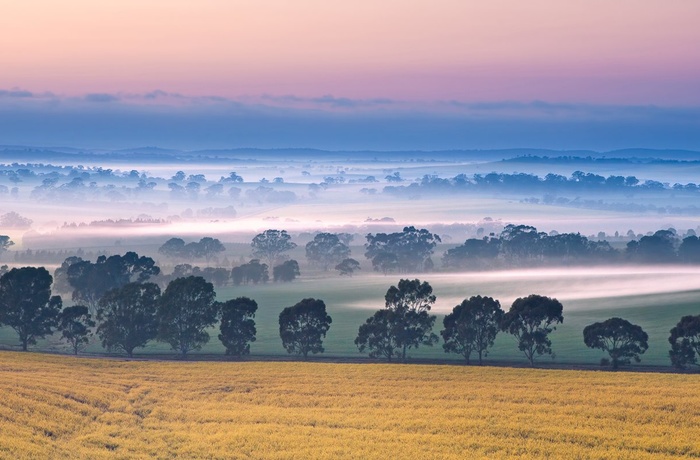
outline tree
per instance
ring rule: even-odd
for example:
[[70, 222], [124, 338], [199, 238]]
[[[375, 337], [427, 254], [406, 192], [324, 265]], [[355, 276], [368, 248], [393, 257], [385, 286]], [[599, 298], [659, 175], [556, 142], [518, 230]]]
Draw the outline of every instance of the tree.
[[273, 268], [273, 279], [275, 282], [279, 281], [286, 282], [290, 282], [294, 280], [300, 273], [298, 262], [295, 260], [288, 260], [277, 266]]
[[469, 365], [472, 352], [477, 352], [479, 360], [481, 366], [483, 356], [487, 355], [489, 347], [493, 346], [496, 336], [499, 331], [503, 315], [499, 302], [491, 297], [474, 296], [469, 299], [465, 299], [461, 304], [454, 307], [453, 311], [444, 318], [443, 322], [445, 329], [441, 332], [444, 342], [443, 347], [446, 352], [452, 352], [462, 354]]
[[508, 312], [504, 316], [500, 329], [513, 335], [517, 340], [519, 350], [523, 352], [533, 367], [536, 356], [547, 354], [552, 355], [551, 342], [548, 336], [556, 328], [551, 325], [563, 322], [563, 306], [558, 300], [544, 296], [533, 294], [527, 297], [516, 299]]
[[371, 234], [366, 235], [365, 257], [371, 260], [374, 269], [386, 272], [396, 270], [402, 272], [423, 271], [433, 266], [431, 256], [435, 247], [441, 240], [439, 236], [424, 229], [417, 230], [414, 226], [404, 227], [402, 231], [389, 234], [379, 233], [375, 235]]
[[219, 239], [209, 237], [205, 237], [200, 239], [198, 243], [198, 254], [205, 258], [208, 265], [210, 261], [214, 256], [219, 253], [225, 251], [225, 247], [224, 246]]
[[675, 247], [678, 241], [675, 233], [668, 230], [660, 230], [649, 236], [644, 236], [638, 241], [631, 241], [627, 244], [626, 251], [627, 255], [633, 260], [642, 262], [659, 263], [675, 262], [676, 258], [676, 254]]
[[548, 235], [543, 232], [538, 232], [536, 228], [531, 226], [508, 224], [500, 234], [501, 247], [504, 254], [507, 259], [513, 262], [519, 263], [539, 258], [542, 254], [542, 242]]
[[307, 298], [302, 300], [293, 306], [284, 308], [279, 317], [279, 330], [282, 343], [287, 352], [301, 355], [306, 359], [309, 353], [323, 353], [323, 339], [330, 327], [332, 319], [326, 312], [326, 305], [321, 299]]
[[673, 366], [679, 369], [686, 369], [691, 365], [698, 365], [698, 358], [700, 355], [700, 315], [693, 316], [689, 315], [681, 318], [677, 325], [671, 329], [669, 340], [671, 347], [669, 354]]
[[67, 307], [59, 314], [57, 330], [61, 332], [62, 336], [70, 345], [75, 355], [89, 343], [90, 338], [93, 334], [90, 328], [94, 327], [96, 323], [93, 320], [86, 306], [77, 305], [75, 306]]
[[5, 235], [0, 235], [0, 257], [8, 250], [10, 246], [14, 245], [14, 242], [11, 240], [9, 236]]
[[608, 353], [610, 357], [612, 366], [614, 370], [618, 369], [620, 365], [629, 364], [632, 359], [636, 362], [640, 361], [640, 355], [644, 353], [648, 348], [648, 337], [647, 333], [643, 331], [641, 327], [621, 318], [615, 317], [602, 322], [597, 322], [585, 327], [583, 332], [584, 342], [589, 348], [598, 348]]
[[342, 275], [352, 276], [355, 271], [360, 269], [360, 265], [358, 261], [351, 258], [347, 258], [343, 260], [334, 268]]
[[160, 273], [160, 269], [150, 257], [140, 256], [134, 252], [127, 252], [123, 256], [115, 255], [109, 257], [99, 256], [94, 264], [89, 261], [80, 261], [69, 266], [67, 270], [68, 282], [74, 288], [72, 297], [75, 302], [79, 302], [87, 306], [91, 311], [95, 311], [100, 299], [108, 290], [120, 287], [132, 282], [143, 283], [151, 277]]
[[338, 234], [328, 233], [318, 233], [314, 239], [306, 244], [306, 257], [310, 263], [319, 266], [326, 272], [331, 266], [349, 257], [351, 252], [349, 247], [340, 240]]
[[29, 345], [35, 345], [37, 339], [52, 334], [62, 307], [62, 300], [60, 296], [51, 296], [52, 277], [44, 267], [24, 267], [11, 269], [0, 278], [0, 323], [10, 327], [18, 334], [22, 350], [26, 351]]
[[494, 260], [498, 257], [500, 249], [500, 239], [485, 237], [482, 239], [469, 239], [465, 240], [464, 244], [448, 250], [443, 254], [443, 263], [446, 267], [453, 268], [462, 268], [473, 269], [485, 266], [493, 266]]
[[291, 241], [291, 236], [284, 230], [281, 231], [270, 229], [257, 235], [253, 239], [251, 245], [253, 249], [252, 251], [254, 256], [268, 260], [268, 266], [274, 266], [275, 262], [282, 257], [283, 254], [297, 247], [297, 245]]
[[101, 340], [103, 346], [109, 350], [120, 350], [126, 353], [128, 357], [132, 357], [134, 349], [143, 347], [156, 337], [158, 323], [156, 313], [161, 294], [160, 288], [154, 283], [141, 283], [133, 282], [106, 292], [99, 302], [99, 308], [97, 312], [97, 318], [100, 323], [97, 329], [97, 333]]
[[400, 350], [403, 348], [399, 342], [401, 321], [396, 312], [389, 309], [380, 309], [363, 324], [359, 328], [358, 335], [354, 342], [361, 353], [367, 350], [370, 358], [386, 358], [389, 362], [396, 358], [401, 358]]
[[158, 311], [159, 326], [158, 331], [158, 339], [169, 344], [173, 350], [179, 351], [184, 359], [190, 350], [198, 350], [209, 341], [209, 335], [205, 329], [214, 325], [218, 316], [218, 305], [215, 301], [215, 293], [213, 285], [200, 276], [191, 276], [175, 279], [168, 284], [160, 300]]
[[238, 357], [249, 354], [250, 350], [250, 342], [256, 341], [256, 330], [254, 318], [258, 307], [257, 303], [252, 299], [245, 297], [239, 297], [220, 304], [221, 318], [219, 339], [226, 348], [226, 355], [230, 355]]
[[60, 267], [56, 268], [53, 275], [53, 285], [52, 287], [55, 292], [66, 293], [70, 293], [73, 289], [69, 282], [67, 271], [69, 267], [75, 263], [84, 261], [83, 259], [77, 256], [70, 256], [63, 261]]
[[695, 235], [691, 235], [684, 238], [678, 249], [678, 255], [681, 261], [688, 263], [693, 263], [695, 264], [700, 263], [700, 239]]
[[412, 348], [417, 348], [421, 345], [431, 346], [437, 342], [438, 338], [432, 331], [436, 317], [428, 314], [437, 297], [432, 294], [432, 288], [429, 283], [418, 280], [401, 279], [397, 286], [391, 286], [385, 296], [385, 309], [392, 313], [377, 313], [366, 321], [360, 328], [355, 343], [361, 352], [368, 350], [370, 357], [384, 356], [390, 359], [393, 355], [405, 361], [407, 357], [407, 351]]
[[184, 240], [180, 238], [171, 238], [158, 248], [158, 252], [163, 255], [170, 258], [175, 258], [182, 257], [185, 244]]
[[234, 285], [247, 284], [251, 282], [254, 284], [265, 283], [269, 280], [268, 265], [266, 264], [261, 264], [258, 259], [254, 259], [249, 262], [238, 267], [234, 267], [231, 271], [231, 278], [234, 284]]

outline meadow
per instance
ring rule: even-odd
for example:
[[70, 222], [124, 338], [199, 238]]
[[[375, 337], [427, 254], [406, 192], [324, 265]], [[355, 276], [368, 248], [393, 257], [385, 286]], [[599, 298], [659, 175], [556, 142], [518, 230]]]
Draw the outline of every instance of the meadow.
[[403, 458], [437, 459], [542, 457], [563, 458], [691, 458], [700, 456], [700, 382], [695, 375], [605, 372], [422, 365], [223, 362], [167, 362], [67, 357], [28, 353], [0, 352], [0, 457], [18, 459], [41, 458], [99, 459], [104, 458], [263, 458], [267, 459], [340, 458], [368, 459]]
[[[312, 297], [324, 300], [333, 322], [324, 343], [324, 358], [363, 358], [353, 343], [360, 325], [376, 310], [383, 307], [386, 290], [401, 279], [417, 277], [431, 283], [438, 300], [432, 310], [437, 317], [433, 331], [439, 333], [444, 315], [463, 299], [475, 295], [488, 295], [500, 300], [502, 309], [508, 310], [514, 298], [534, 293], [557, 297], [564, 304], [564, 320], [551, 335], [555, 358], [541, 357], [538, 362], [540, 366], [573, 364], [596, 365], [605, 355], [601, 351], [588, 349], [583, 342], [582, 330], [586, 325], [618, 316], [641, 326], [649, 335], [649, 349], [642, 357], [642, 365], [669, 367], [669, 331], [683, 316], [700, 314], [700, 293], [698, 282], [698, 269], [690, 267], [596, 267], [498, 271], [455, 274], [376, 275], [366, 274], [350, 277], [342, 277], [329, 273], [303, 277], [291, 283], [233, 286], [217, 289], [217, 299], [222, 301], [244, 295], [257, 301], [259, 307], [256, 316], [257, 340], [251, 344], [251, 356], [287, 356], [279, 338], [278, 319], [280, 311], [304, 298]], [[518, 351], [514, 337], [500, 332], [486, 362], [526, 364], [525, 357]], [[444, 353], [440, 343], [432, 347], [422, 347], [409, 353], [412, 359], [462, 360], [462, 356]], [[68, 353], [67, 345], [56, 334], [40, 341], [34, 349]], [[217, 326], [209, 330], [210, 340], [197, 354], [223, 355], [224, 349], [217, 337], [219, 332]], [[144, 357], [172, 353], [166, 344], [152, 341], [145, 348], [136, 350], [136, 354]], [[16, 333], [6, 326], [0, 329], [0, 347], [14, 348], [18, 345]], [[91, 345], [84, 351], [88, 354], [106, 353], [95, 336]]]

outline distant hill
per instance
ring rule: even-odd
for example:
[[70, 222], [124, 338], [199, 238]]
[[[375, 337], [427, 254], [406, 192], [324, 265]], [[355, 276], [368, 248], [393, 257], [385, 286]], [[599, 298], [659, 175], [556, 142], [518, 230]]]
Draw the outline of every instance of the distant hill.
[[102, 163], [106, 160], [117, 163], [165, 163], [178, 162], [219, 163], [223, 161], [229, 162], [237, 160], [320, 159], [327, 161], [474, 161], [512, 161], [533, 162], [590, 161], [594, 160], [611, 161], [616, 159], [649, 162], [653, 160], [692, 161], [700, 161], [700, 151], [678, 150], [628, 149], [603, 152], [583, 150], [512, 149], [492, 150], [388, 151], [334, 151], [300, 148], [270, 149], [245, 148], [200, 150], [188, 151], [155, 147], [139, 147], [119, 150], [79, 149], [63, 147], [40, 148], [28, 146], [0, 146], [0, 162], [6, 163], [49, 162], [55, 163], [62, 162], [74, 164], [93, 161]]

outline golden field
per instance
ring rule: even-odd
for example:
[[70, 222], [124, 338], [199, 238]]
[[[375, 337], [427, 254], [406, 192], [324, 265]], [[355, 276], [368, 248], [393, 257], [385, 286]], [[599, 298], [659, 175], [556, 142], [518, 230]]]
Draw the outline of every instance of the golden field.
[[222, 458], [306, 459], [311, 458], [352, 458], [461, 459], [479, 457], [635, 458], [700, 457], [700, 375], [691, 375], [417, 365], [303, 363], [293, 362], [158, 362], [81, 358], [12, 352], [0, 352], [0, 458]]

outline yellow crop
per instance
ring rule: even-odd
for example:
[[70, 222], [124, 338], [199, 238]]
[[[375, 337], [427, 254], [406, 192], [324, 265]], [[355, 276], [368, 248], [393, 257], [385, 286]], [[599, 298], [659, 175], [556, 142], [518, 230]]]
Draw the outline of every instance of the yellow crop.
[[445, 459], [537, 457], [642, 459], [700, 455], [700, 376], [692, 375], [495, 368], [420, 365], [234, 362], [142, 362], [4, 352], [0, 354], [0, 458], [153, 458], [212, 459], [245, 458], [277, 459], [344, 458], [367, 459]]

